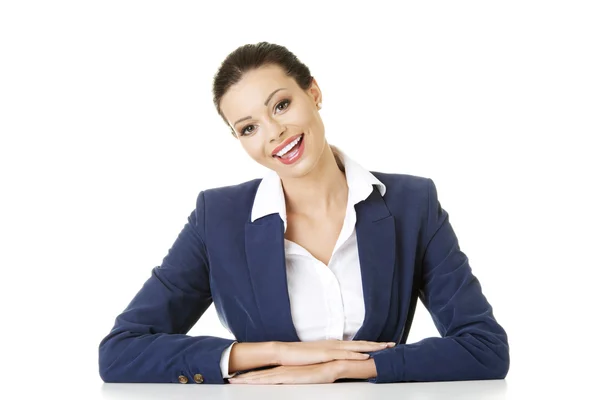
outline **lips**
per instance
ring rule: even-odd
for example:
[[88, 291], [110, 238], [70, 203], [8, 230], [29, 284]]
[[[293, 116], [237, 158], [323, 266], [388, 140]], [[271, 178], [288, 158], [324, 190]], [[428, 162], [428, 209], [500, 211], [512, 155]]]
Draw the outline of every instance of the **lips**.
[[277, 153], [287, 146], [289, 144], [304, 134], [302, 133], [297, 135], [296, 135], [289, 138], [284, 142], [273, 150], [272, 155], [274, 157], [275, 157]]

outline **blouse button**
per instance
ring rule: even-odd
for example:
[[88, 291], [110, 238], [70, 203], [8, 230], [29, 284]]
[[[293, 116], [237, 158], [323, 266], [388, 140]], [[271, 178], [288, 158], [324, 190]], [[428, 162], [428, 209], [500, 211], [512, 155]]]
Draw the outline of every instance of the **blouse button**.
[[195, 383], [203, 383], [204, 380], [202, 375], [200, 374], [196, 374], [195, 373], [194, 378]]
[[188, 383], [188, 378], [186, 376], [180, 375], [178, 378], [179, 382], [183, 384]]

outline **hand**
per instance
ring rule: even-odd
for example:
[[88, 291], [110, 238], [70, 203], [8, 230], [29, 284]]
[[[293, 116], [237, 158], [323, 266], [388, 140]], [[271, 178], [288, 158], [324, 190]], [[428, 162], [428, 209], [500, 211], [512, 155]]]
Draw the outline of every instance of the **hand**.
[[233, 378], [229, 378], [229, 382], [233, 384], [308, 384], [333, 383], [338, 377], [339, 368], [338, 367], [338, 362], [335, 361], [326, 363], [297, 366], [281, 366], [265, 370], [251, 372], [240, 374]]
[[290, 366], [308, 365], [312, 364], [325, 363], [336, 360], [365, 360], [369, 359], [369, 355], [362, 352], [371, 352], [393, 347], [395, 343], [383, 343], [363, 341], [319, 340], [321, 341], [301, 342], [279, 342], [277, 353], [277, 365]]

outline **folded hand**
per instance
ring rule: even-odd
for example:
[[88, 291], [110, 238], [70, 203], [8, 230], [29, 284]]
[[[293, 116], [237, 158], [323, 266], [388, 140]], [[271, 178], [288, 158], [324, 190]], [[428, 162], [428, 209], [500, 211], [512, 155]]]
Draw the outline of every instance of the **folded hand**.
[[245, 373], [229, 379], [229, 383], [236, 384], [307, 384], [334, 383], [338, 375], [337, 361], [324, 363], [298, 366], [279, 366], [270, 369]]

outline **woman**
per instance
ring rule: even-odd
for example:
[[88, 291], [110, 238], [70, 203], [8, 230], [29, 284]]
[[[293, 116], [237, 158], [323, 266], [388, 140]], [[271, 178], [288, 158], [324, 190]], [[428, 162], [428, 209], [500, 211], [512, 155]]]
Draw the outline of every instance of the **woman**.
[[[99, 345], [100, 375], [105, 382], [258, 383], [327, 383], [342, 379], [360, 379], [377, 382], [504, 379], [509, 369], [509, 349], [506, 332], [496, 321], [450, 225], [447, 212], [441, 207], [433, 180], [423, 177], [366, 171], [343, 152], [327, 143], [320, 114], [322, 94], [309, 69], [284, 47], [263, 42], [238, 48], [225, 59], [214, 79], [214, 102], [218, 112], [249, 156], [269, 170], [268, 176], [237, 185], [201, 191], [184, 227], [168, 253]], [[428, 309], [441, 336], [405, 345], [418, 297]], [[213, 301], [223, 323], [237, 340], [206, 336], [194, 337], [186, 335]]]

